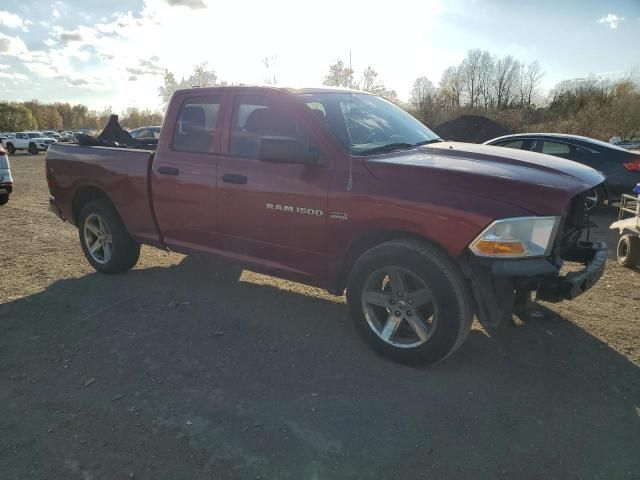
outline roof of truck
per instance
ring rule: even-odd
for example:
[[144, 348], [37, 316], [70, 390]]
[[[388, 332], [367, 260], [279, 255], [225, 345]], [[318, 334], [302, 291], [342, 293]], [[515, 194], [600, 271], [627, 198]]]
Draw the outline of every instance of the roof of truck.
[[339, 87], [332, 87], [328, 86], [299, 88], [262, 85], [219, 85], [221, 86], [203, 87], [199, 87], [195, 86], [191, 88], [177, 90], [179, 91], [176, 92], [208, 90], [252, 90], [259, 89], [285, 91], [294, 94], [312, 94], [335, 93], [347, 93], [370, 94], [369, 92]]

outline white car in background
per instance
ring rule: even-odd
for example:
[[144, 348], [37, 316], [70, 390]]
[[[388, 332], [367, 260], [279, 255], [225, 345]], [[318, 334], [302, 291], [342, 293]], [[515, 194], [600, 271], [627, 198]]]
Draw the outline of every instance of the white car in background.
[[14, 135], [14, 137], [5, 141], [6, 147], [9, 154], [12, 154], [19, 150], [26, 150], [35, 155], [42, 151], [46, 151], [50, 145], [56, 142], [56, 140], [46, 136], [40, 132], [30, 131], [32, 132], [19, 132]]
[[61, 136], [58, 132], [54, 131], [43, 131], [43, 134], [48, 137], [55, 139], [56, 141], [60, 140]]

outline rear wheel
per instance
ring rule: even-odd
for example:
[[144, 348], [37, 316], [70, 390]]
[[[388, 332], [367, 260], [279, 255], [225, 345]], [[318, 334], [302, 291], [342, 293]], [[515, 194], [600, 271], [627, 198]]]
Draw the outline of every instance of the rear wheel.
[[9, 194], [0, 194], [0, 205], [5, 205], [9, 200]]
[[119, 217], [112, 207], [104, 201], [96, 201], [86, 204], [81, 211], [78, 224], [80, 241], [85, 256], [91, 265], [98, 271], [105, 273], [123, 273], [129, 270], [136, 264], [139, 257], [140, 245], [131, 238]]
[[16, 150], [13, 144], [11, 143], [7, 143], [6, 148], [7, 146], [7, 152], [12, 155], [14, 154]]
[[473, 316], [470, 294], [467, 283], [457, 265], [445, 254], [435, 247], [418, 241], [401, 240], [384, 243], [366, 252], [356, 263], [350, 276], [347, 288], [347, 300], [355, 326], [366, 341], [377, 351], [388, 358], [406, 364], [432, 364], [442, 360], [455, 351], [465, 340], [469, 332]]
[[621, 237], [618, 243], [617, 250], [617, 259], [620, 265], [627, 267], [634, 267], [640, 264], [640, 237], [627, 234]]
[[37, 155], [39, 152], [37, 145], [34, 143], [30, 143], [28, 149], [29, 153], [30, 153], [33, 155]]

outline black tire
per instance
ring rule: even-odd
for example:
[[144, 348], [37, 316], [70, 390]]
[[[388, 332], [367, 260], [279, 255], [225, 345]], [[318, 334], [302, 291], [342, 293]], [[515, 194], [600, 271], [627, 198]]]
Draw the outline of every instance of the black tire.
[[590, 214], [597, 212], [604, 204], [607, 196], [604, 188], [600, 185], [593, 188], [589, 190], [585, 193], [586, 198], [585, 201], [585, 205]]
[[9, 194], [1, 194], [0, 197], [0, 206], [3, 205], [5, 205], [9, 200]]
[[[361, 256], [352, 269], [347, 285], [347, 301], [354, 324], [361, 335], [379, 354], [398, 362], [411, 365], [429, 365], [441, 361], [453, 353], [467, 338], [473, 318], [472, 298], [469, 286], [458, 265], [439, 248], [423, 242], [412, 240], [397, 240], [384, 243], [372, 248]], [[412, 307], [406, 305], [421, 287], [406, 288], [404, 307], [397, 301], [393, 307], [381, 307], [365, 302], [365, 286], [370, 284], [371, 279], [388, 269], [399, 269], [405, 276], [405, 285], [412, 282], [422, 282], [433, 300], [429, 306], [430, 312], [419, 312], [418, 301]], [[418, 332], [410, 323], [420, 317], [426, 320], [428, 338], [422, 344], [406, 343], [399, 347], [383, 340], [384, 332], [394, 315], [401, 317], [391, 335], [398, 335], [404, 329], [406, 335]], [[371, 309], [378, 310], [381, 319], [388, 315], [384, 328], [375, 330], [371, 322]], [[382, 287], [382, 296], [400, 297], [391, 284], [391, 275], [388, 275], [387, 287]], [[410, 308], [414, 309], [413, 318], [408, 318]], [[366, 289], [371, 293], [378, 294], [378, 290], [370, 290]], [[429, 317], [433, 323], [428, 327]], [[399, 308], [407, 309], [400, 313]]]
[[[107, 202], [98, 200], [86, 204], [81, 210], [78, 221], [78, 228], [81, 247], [88, 262], [99, 272], [110, 274], [124, 273], [131, 269], [138, 261], [140, 250], [140, 245], [132, 239], [113, 207]], [[88, 244], [91, 240], [85, 227], [88, 217], [99, 218], [105, 222], [108, 233], [110, 231], [111, 249], [107, 259], [103, 248], [103, 261], [99, 261], [89, 250]]]
[[617, 248], [617, 260], [620, 265], [626, 267], [634, 267], [640, 265], [640, 237], [628, 234], [624, 234], [619, 240]]
[[12, 155], [14, 154], [16, 150], [13, 144], [11, 143], [6, 143], [7, 151], [10, 155]]
[[36, 144], [34, 143], [30, 143], [28, 149], [29, 153], [33, 155], [37, 155], [39, 152], [39, 150]]

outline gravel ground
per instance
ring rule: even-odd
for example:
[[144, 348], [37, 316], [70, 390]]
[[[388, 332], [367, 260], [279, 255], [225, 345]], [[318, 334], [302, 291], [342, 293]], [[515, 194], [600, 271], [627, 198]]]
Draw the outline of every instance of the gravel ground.
[[[573, 302], [538, 307], [543, 316], [487, 333], [475, 324], [467, 343], [449, 360], [433, 368], [408, 368], [380, 359], [360, 341], [348, 320], [345, 302], [320, 290], [233, 268], [205, 258], [185, 257], [144, 247], [138, 267], [124, 276], [97, 275], [83, 259], [75, 229], [48, 213], [43, 156], [17, 155], [11, 158], [17, 187], [8, 205], [0, 208], [0, 455], [1, 479], [342, 479], [485, 479], [613, 479], [640, 478], [640, 273], [625, 269], [610, 261], [604, 278], [589, 292]], [[605, 229], [615, 212], [605, 212], [595, 220], [601, 226], [593, 235], [615, 241], [617, 236]]]

